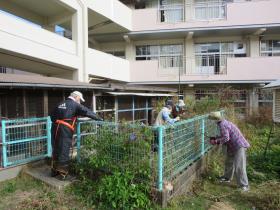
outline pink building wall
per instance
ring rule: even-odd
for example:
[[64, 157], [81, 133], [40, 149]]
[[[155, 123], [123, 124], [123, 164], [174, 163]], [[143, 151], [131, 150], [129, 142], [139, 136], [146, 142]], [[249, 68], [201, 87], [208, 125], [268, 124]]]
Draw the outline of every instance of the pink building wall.
[[279, 24], [280, 22], [279, 7], [280, 9], [280, 0], [266, 0], [262, 1], [253, 2], [233, 3], [228, 3], [226, 8], [227, 12], [227, 15], [225, 19], [221, 20], [199, 21], [195, 20], [179, 23], [162, 23], [158, 22], [158, 13], [157, 9], [144, 9], [134, 10], [132, 16], [133, 31], [153, 30], [168, 29], [198, 28], [199, 27], [214, 27], [237, 26], [259, 24]]
[[[206, 75], [202, 76], [192, 75], [181, 75], [181, 82], [187, 81], [196, 82], [219, 81], [269, 81], [274, 80], [280, 78], [280, 57], [247, 57], [243, 58], [228, 58], [227, 65], [227, 74], [221, 75]], [[167, 81], [174, 82], [178, 81], [178, 75], [176, 71], [173, 75], [168, 75], [164, 76], [159, 74], [158, 62], [154, 60], [152, 61], [135, 61], [131, 62], [131, 82], [160, 82]]]

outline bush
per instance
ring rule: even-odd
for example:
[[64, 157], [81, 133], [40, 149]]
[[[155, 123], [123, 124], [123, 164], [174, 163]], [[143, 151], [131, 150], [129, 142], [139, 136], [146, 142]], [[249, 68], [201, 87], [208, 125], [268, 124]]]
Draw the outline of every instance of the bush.
[[151, 161], [153, 157], [151, 154], [151, 147], [154, 138], [154, 134], [151, 128], [143, 126], [137, 125], [122, 124], [117, 126], [103, 125], [98, 128], [98, 135], [88, 136], [83, 142], [83, 146], [81, 152], [81, 162], [75, 165], [75, 170], [79, 175], [80, 180], [79, 184], [73, 187], [74, 193], [91, 206], [94, 205], [99, 209], [147, 209], [151, 206], [150, 195], [153, 180], [151, 166]]
[[114, 172], [112, 175], [103, 177], [100, 181], [97, 186], [96, 193], [96, 199], [98, 203], [98, 207], [101, 209], [120, 209], [124, 210], [137, 209], [149, 209], [151, 205], [151, 202], [147, 196], [149, 192], [149, 187], [144, 183], [139, 183], [135, 182], [135, 178], [132, 172]]

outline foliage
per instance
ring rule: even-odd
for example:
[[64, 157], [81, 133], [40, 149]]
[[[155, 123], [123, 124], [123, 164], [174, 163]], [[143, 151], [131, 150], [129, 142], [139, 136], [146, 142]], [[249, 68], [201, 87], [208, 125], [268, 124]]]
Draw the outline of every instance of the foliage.
[[135, 182], [135, 178], [133, 172], [115, 172], [110, 176], [106, 176], [102, 178], [97, 186], [96, 194], [98, 203], [100, 209], [121, 209], [125, 210], [128, 209], [150, 209], [151, 202], [147, 196], [149, 192], [149, 187], [144, 183], [139, 183]]
[[247, 117], [246, 120], [247, 123], [255, 125], [267, 125], [271, 124], [272, 118], [272, 107], [268, 106], [263, 106], [265, 107], [260, 107], [259, 106], [258, 111], [254, 112], [252, 115]]
[[79, 174], [80, 178], [79, 184], [74, 186], [73, 191], [78, 195], [86, 202], [90, 205], [94, 205], [100, 209], [148, 209], [151, 204], [149, 197], [153, 179], [151, 167], [150, 165], [153, 157], [151, 155], [151, 145], [153, 144], [154, 134], [152, 128], [140, 125], [120, 124], [116, 126], [104, 124], [98, 128], [98, 135], [93, 135], [84, 139], [81, 154], [82, 159], [81, 163], [76, 165], [76, 170]]

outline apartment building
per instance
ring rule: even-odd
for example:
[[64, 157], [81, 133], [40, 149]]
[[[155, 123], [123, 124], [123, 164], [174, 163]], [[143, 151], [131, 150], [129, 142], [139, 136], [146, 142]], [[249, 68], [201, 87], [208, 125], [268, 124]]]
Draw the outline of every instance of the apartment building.
[[[54, 0], [50, 1], [38, 0], [1, 0], [0, 5], [0, 65], [4, 74], [7, 68], [16, 69], [51, 77], [56, 77], [84, 82], [111, 84], [134, 87], [147, 85], [152, 88], [143, 88], [142, 93], [154, 88], [179, 89], [180, 94], [200, 98], [207, 95], [216, 94], [219, 89], [231, 86], [237, 93], [238, 97], [236, 104], [242, 108], [247, 109], [251, 112], [261, 106], [272, 102], [270, 94], [264, 94], [260, 91], [260, 87], [280, 77], [280, 16], [278, 11], [280, 1], [276, 0], [128, 0]], [[141, 88], [134, 88], [141, 93]], [[128, 96], [122, 95], [124, 101]], [[131, 94], [129, 100], [134, 100]], [[108, 110], [104, 107], [99, 110]], [[106, 102], [102, 99], [101, 104]]]

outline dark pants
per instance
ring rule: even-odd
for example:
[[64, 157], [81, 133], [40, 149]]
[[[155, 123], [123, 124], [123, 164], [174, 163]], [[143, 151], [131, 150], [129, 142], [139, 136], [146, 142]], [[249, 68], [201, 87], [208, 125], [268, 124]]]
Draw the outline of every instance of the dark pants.
[[53, 150], [52, 155], [53, 165], [53, 169], [67, 174], [70, 160], [70, 150], [72, 146], [72, 143], [73, 133], [69, 128], [62, 124], [58, 125], [59, 124], [54, 123], [52, 127], [52, 148]]

